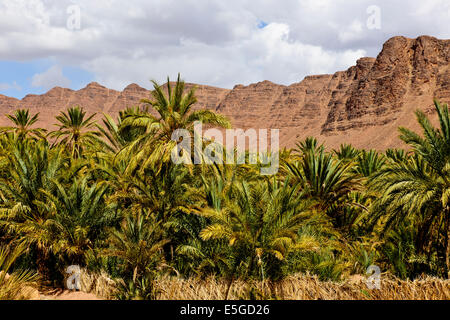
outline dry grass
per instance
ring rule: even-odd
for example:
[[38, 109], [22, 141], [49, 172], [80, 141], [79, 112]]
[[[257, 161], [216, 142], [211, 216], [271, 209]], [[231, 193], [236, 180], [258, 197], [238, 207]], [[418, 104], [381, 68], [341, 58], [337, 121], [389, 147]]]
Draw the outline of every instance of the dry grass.
[[[381, 281], [381, 289], [368, 290], [364, 277], [354, 277], [342, 283], [326, 282], [319, 281], [317, 277], [305, 275], [295, 275], [272, 287], [276, 297], [291, 300], [417, 300], [450, 300], [450, 281], [431, 277], [409, 281], [404, 281], [393, 278], [386, 278]], [[224, 294], [226, 290], [226, 282], [214, 279], [200, 280], [163, 279], [158, 282], [158, 287], [161, 292], [159, 299], [164, 300], [195, 300], [224, 299]], [[237, 299], [248, 298], [249, 284], [241, 281], [236, 281], [231, 287], [229, 299]], [[268, 283], [262, 284], [255, 281], [252, 285], [260, 291], [265, 298], [270, 297], [271, 287]]]
[[[382, 275], [381, 286], [380, 290], [375, 289], [371, 290], [367, 287], [364, 276], [354, 276], [341, 283], [320, 281], [316, 276], [299, 274], [289, 277], [280, 283], [272, 285], [269, 283], [236, 281], [232, 284], [229, 296], [230, 300], [249, 299], [249, 288], [254, 287], [262, 298], [268, 299], [274, 296], [279, 299], [294, 300], [450, 300], [450, 281], [427, 276], [413, 281], [407, 280], [400, 280], [388, 275]], [[203, 280], [199, 279], [184, 279], [167, 277], [158, 280], [156, 285], [159, 292], [158, 300], [224, 300], [227, 286], [227, 281], [211, 278]], [[115, 288], [114, 282], [105, 275], [89, 275], [83, 271], [82, 282], [82, 291], [95, 294], [100, 297], [107, 299], [112, 299]]]
[[39, 299], [39, 293], [36, 287], [37, 276], [25, 272], [17, 273], [11, 275], [4, 272], [0, 270], [0, 300], [28, 300]]
[[84, 269], [81, 270], [80, 282], [81, 290], [82, 292], [95, 294], [95, 295], [104, 299], [111, 299], [113, 295], [116, 285], [115, 281], [109, 278], [109, 277], [105, 272], [99, 273], [94, 273], [96, 274], [89, 273]]
[[99, 297], [105, 298], [106, 299], [110, 299], [115, 289], [115, 282], [111, 279], [110, 279], [106, 273], [96, 274], [89, 274], [83, 270], [81, 274], [81, 291], [92, 293]]
[[18, 300], [35, 298], [38, 294], [35, 288], [38, 278], [37, 274], [27, 270], [19, 271], [15, 271], [11, 273], [8, 273], [17, 258], [24, 252], [25, 248], [23, 245], [14, 248], [10, 246], [0, 246], [0, 300]]

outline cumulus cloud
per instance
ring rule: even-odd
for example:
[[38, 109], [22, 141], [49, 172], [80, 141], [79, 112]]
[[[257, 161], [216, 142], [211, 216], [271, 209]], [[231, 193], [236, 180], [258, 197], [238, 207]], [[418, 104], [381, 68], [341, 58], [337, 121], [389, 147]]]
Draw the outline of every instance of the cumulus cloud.
[[35, 74], [32, 78], [31, 83], [32, 87], [40, 87], [45, 89], [49, 89], [56, 86], [65, 87], [70, 86], [71, 81], [63, 75], [62, 67], [54, 65], [44, 72]]
[[[179, 71], [187, 81], [227, 87], [237, 83], [247, 84], [267, 79], [276, 82], [286, 84], [299, 81], [308, 74], [329, 73], [345, 69], [355, 63], [357, 59], [365, 55], [375, 56], [388, 38], [398, 35], [413, 37], [426, 34], [442, 38], [450, 38], [448, 23], [450, 6], [447, 0], [413, 0], [409, 2], [372, 0], [285, 0], [281, 3], [275, 0], [184, 0], [136, 0], [132, 1], [106, 0], [3, 0], [0, 4], [0, 59], [26, 61], [51, 57], [58, 66], [80, 67], [94, 73], [97, 82], [119, 90], [132, 81], [148, 87], [148, 79], [164, 80], [167, 74], [174, 78]], [[381, 29], [373, 30], [367, 28], [367, 8], [374, 5], [380, 7]], [[80, 29], [73, 30], [67, 29], [68, 7], [77, 4], [80, 9]], [[58, 80], [59, 85], [68, 81], [56, 67], [49, 76]], [[261, 20], [268, 24], [261, 29]]]
[[12, 84], [4, 82], [0, 83], [0, 90], [2, 91], [11, 90], [15, 90], [19, 91], [23, 89], [20, 87], [22, 86], [18, 85], [16, 81], [12, 81], [14, 82]]
[[[267, 79], [279, 83], [291, 83], [301, 81], [305, 75], [323, 73], [345, 68], [353, 64], [356, 59], [365, 55], [365, 50], [345, 50], [337, 52], [291, 40], [289, 26], [285, 24], [272, 23], [261, 29], [254, 31], [250, 37], [232, 45], [224, 46], [217, 44], [207, 44], [195, 39], [180, 39], [180, 45], [171, 47], [167, 52], [148, 56], [137, 57], [133, 59], [122, 58], [114, 56], [100, 57], [86, 63], [86, 67], [94, 72], [101, 82], [117, 87], [122, 87], [132, 81], [147, 84], [150, 77], [162, 80], [167, 75], [175, 77], [178, 71], [189, 81], [220, 86], [230, 87], [237, 83], [242, 83], [246, 84]], [[148, 71], [142, 68], [149, 65]], [[121, 74], [122, 78], [116, 77]]]

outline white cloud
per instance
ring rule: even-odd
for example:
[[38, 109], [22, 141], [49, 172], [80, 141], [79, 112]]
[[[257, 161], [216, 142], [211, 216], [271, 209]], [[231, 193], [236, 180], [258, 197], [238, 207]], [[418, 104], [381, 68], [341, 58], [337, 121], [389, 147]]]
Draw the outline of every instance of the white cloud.
[[173, 79], [179, 71], [188, 82], [204, 83], [218, 86], [231, 87], [237, 83], [247, 84], [267, 79], [274, 82], [288, 84], [301, 81], [305, 75], [323, 73], [344, 69], [353, 64], [359, 58], [365, 55], [365, 50], [344, 50], [340, 52], [326, 50], [319, 46], [308, 45], [291, 39], [289, 26], [285, 24], [271, 23], [264, 28], [255, 30], [252, 35], [242, 41], [225, 46], [217, 44], [206, 44], [200, 41], [191, 39], [180, 39], [180, 46], [172, 46], [164, 53], [130, 59], [113, 56], [101, 57], [88, 62], [84, 66], [95, 73], [98, 81], [112, 87], [122, 88], [131, 82], [135, 82], [148, 87], [150, 78], [161, 80], [170, 75]]
[[[0, 3], [0, 60], [30, 60], [50, 57], [60, 66], [70, 66], [81, 67], [93, 73], [97, 81], [116, 89], [121, 89], [132, 81], [148, 87], [150, 78], [163, 81], [167, 75], [174, 77], [179, 71], [187, 81], [229, 87], [237, 83], [246, 84], [267, 79], [275, 82], [287, 84], [301, 80], [305, 75], [317, 73], [329, 73], [345, 69], [354, 64], [361, 55], [376, 56], [385, 40], [396, 35], [415, 37], [424, 34], [450, 39], [450, 30], [448, 26], [448, 0], [435, 0], [425, 3], [421, 0], [410, 0], [407, 6], [400, 1], [364, 0], [285, 0], [281, 3], [276, 0], [184, 0], [136, 0], [132, 1], [106, 0], [91, 1], [87, 0], [5, 0]], [[81, 29], [72, 31], [66, 28], [68, 5], [79, 4], [81, 12]], [[368, 30], [365, 23], [368, 18], [366, 8], [375, 4], [381, 8], [381, 30]], [[56, 68], [52, 75], [60, 85], [69, 82]], [[263, 29], [257, 28], [261, 20], [269, 24]]]
[[31, 85], [34, 87], [40, 87], [45, 89], [49, 89], [56, 86], [65, 87], [70, 86], [71, 81], [63, 75], [62, 69], [60, 66], [54, 65], [44, 72], [35, 74], [32, 78]]
[[3, 91], [9, 90], [11, 89], [19, 91], [22, 90], [21, 86], [17, 84], [16, 80], [15, 82], [14, 80], [12, 84], [3, 82], [4, 83], [0, 83], [0, 90]]
[[351, 41], [359, 40], [364, 37], [364, 33], [363, 24], [358, 20], [354, 20], [351, 24], [341, 29], [338, 34], [339, 39], [343, 43], [347, 43]]

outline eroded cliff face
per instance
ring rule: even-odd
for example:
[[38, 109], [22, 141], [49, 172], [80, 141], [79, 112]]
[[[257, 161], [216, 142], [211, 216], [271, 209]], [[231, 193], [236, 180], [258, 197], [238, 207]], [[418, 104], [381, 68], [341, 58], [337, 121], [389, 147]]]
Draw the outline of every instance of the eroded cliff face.
[[[202, 85], [197, 85], [198, 102], [194, 109], [206, 108], [222, 113], [230, 118], [235, 128], [280, 128], [280, 145], [291, 147], [300, 139], [313, 135], [333, 149], [343, 143], [350, 143], [360, 148], [374, 148], [382, 150], [391, 147], [403, 147], [402, 142], [398, 138], [397, 127], [402, 126], [418, 129], [413, 110], [420, 109], [430, 114], [432, 120], [436, 118], [432, 104], [434, 97], [446, 103], [450, 103], [450, 40], [441, 40], [427, 36], [422, 36], [416, 39], [410, 39], [403, 37], [394, 37], [387, 41], [377, 58], [363, 58], [358, 60], [355, 66], [331, 75], [306, 76], [303, 81], [287, 86], [265, 81], [247, 86], [237, 85], [231, 90]], [[150, 91], [135, 84], [128, 85], [122, 92], [109, 89], [96, 83], [92, 83], [82, 89], [77, 91], [57, 87], [42, 95], [29, 95], [20, 100], [0, 95], [0, 114], [10, 113], [16, 108], [28, 108], [33, 112], [40, 112], [40, 126], [52, 129], [55, 115], [70, 106], [79, 105], [89, 112], [106, 113], [115, 116], [124, 108], [140, 105], [141, 98], [150, 98]], [[6, 117], [1, 117], [0, 125], [7, 125]], [[186, 83], [186, 89], [191, 88], [195, 84]]]
[[351, 143], [358, 147], [384, 149], [391, 147], [401, 147], [402, 143], [398, 138], [397, 127], [404, 126], [418, 129], [414, 113], [417, 108], [429, 113], [434, 119], [433, 98], [450, 103], [450, 40], [439, 40], [433, 37], [423, 36], [416, 39], [410, 39], [403, 37], [395, 37], [387, 41], [377, 58], [363, 58], [358, 60], [355, 66], [332, 75], [309, 76], [299, 83], [288, 86], [280, 86], [266, 81], [245, 87], [241, 86], [235, 87], [220, 104], [217, 109], [235, 120], [236, 124], [243, 127], [268, 127], [281, 129], [281, 140], [283, 145], [293, 146], [297, 140], [310, 135], [317, 137], [331, 147], [337, 147], [344, 142]]
[[[450, 97], [449, 85], [450, 79], [449, 69], [450, 59], [450, 41], [437, 40], [431, 37], [424, 36], [416, 39], [409, 39], [402, 37], [395, 37], [385, 43], [382, 51], [376, 59], [360, 59], [355, 68], [350, 68], [347, 72], [353, 79], [348, 78], [343, 82], [350, 82], [349, 87], [341, 101], [330, 101], [330, 112], [326, 122], [323, 127], [323, 134], [332, 134], [338, 131], [344, 131], [355, 128], [384, 125], [395, 122], [404, 112], [416, 108], [425, 108], [431, 105], [433, 97], [447, 101]], [[415, 101], [421, 101], [420, 105], [409, 105]]]

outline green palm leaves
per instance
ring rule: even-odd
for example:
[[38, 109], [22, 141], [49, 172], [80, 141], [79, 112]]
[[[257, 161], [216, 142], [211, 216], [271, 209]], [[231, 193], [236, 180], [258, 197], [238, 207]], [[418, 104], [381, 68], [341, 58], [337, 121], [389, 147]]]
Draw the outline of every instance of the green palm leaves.
[[450, 278], [450, 205], [449, 201], [450, 189], [450, 119], [447, 105], [441, 105], [435, 100], [435, 106], [439, 119], [440, 129], [434, 128], [426, 116], [420, 111], [415, 112], [423, 131], [423, 137], [405, 128], [400, 128], [401, 138], [414, 148], [415, 156], [407, 160], [393, 161], [392, 165], [388, 166], [377, 173], [374, 178], [373, 185], [380, 192], [382, 196], [378, 204], [379, 209], [374, 217], [384, 216], [387, 220], [386, 228], [396, 225], [409, 216], [414, 216], [418, 227], [424, 236], [419, 246], [419, 250], [435, 239], [436, 243], [444, 248], [445, 264]]
[[82, 155], [84, 144], [91, 143], [95, 143], [100, 135], [99, 132], [92, 130], [95, 126], [95, 122], [92, 120], [95, 114], [86, 117], [86, 112], [79, 107], [68, 108], [67, 112], [62, 112], [56, 118], [59, 123], [54, 125], [58, 126], [58, 130], [50, 132], [48, 137], [56, 139], [55, 143], [61, 145], [65, 145], [70, 152], [73, 158], [78, 158]]
[[45, 209], [51, 214], [51, 221], [48, 222], [53, 227], [49, 231], [53, 232], [51, 249], [53, 253], [64, 255], [68, 260], [70, 264], [85, 265], [84, 254], [90, 249], [96, 247], [97, 241], [106, 238], [105, 229], [118, 223], [118, 216], [114, 209], [115, 205], [107, 205], [105, 202], [105, 196], [108, 192], [108, 186], [103, 182], [90, 184], [87, 177], [80, 179], [75, 179], [72, 184], [68, 189], [59, 182], [54, 180], [55, 188], [55, 192], [42, 191], [46, 200]]
[[433, 127], [430, 121], [422, 111], [416, 111], [417, 120], [422, 128], [424, 137], [420, 137], [418, 134], [405, 128], [399, 128], [401, 135], [401, 139], [413, 147], [416, 153], [424, 158], [432, 167], [439, 174], [447, 173], [450, 154], [450, 121], [448, 105], [442, 105], [437, 101], [434, 102], [438, 116], [440, 127], [439, 129]]
[[[211, 111], [195, 109], [195, 88], [186, 90], [187, 85], [179, 78], [160, 87], [155, 81], [150, 99], [141, 100], [144, 106], [122, 110], [116, 120], [105, 114], [101, 126], [80, 107], [70, 108], [57, 116], [58, 129], [45, 136], [45, 131], [34, 127], [39, 117], [26, 110], [19, 110], [7, 117], [14, 123], [0, 137], [0, 297], [20, 297], [19, 287], [34, 283], [33, 273], [19, 271], [13, 263], [20, 254], [27, 253], [19, 262], [38, 272], [42, 280], [60, 280], [65, 267], [74, 263], [90, 269], [108, 271], [112, 277], [120, 277], [119, 298], [156, 299], [158, 295], [155, 284], [161, 277], [214, 277], [227, 279], [226, 298], [234, 280], [240, 278], [252, 285], [260, 280], [274, 288], [286, 276], [300, 272], [312, 272], [322, 280], [336, 280], [353, 273], [363, 273], [371, 263], [402, 277], [413, 277], [422, 272], [443, 276], [450, 270], [450, 123], [448, 107], [435, 102], [440, 127], [436, 129], [422, 112], [415, 113], [423, 131], [422, 135], [400, 127], [401, 138], [411, 147], [412, 151], [388, 150], [384, 153], [373, 150], [359, 150], [344, 144], [337, 150], [329, 151], [313, 137], [299, 142], [296, 149], [281, 151], [281, 170], [270, 178], [259, 175], [259, 164], [207, 165], [176, 164], [170, 161], [171, 151], [178, 141], [172, 141], [172, 135], [178, 128], [193, 132], [195, 121], [224, 128], [230, 125], [227, 119]], [[251, 297], [259, 296], [254, 287], [250, 289]], [[6, 249], [5, 244], [19, 250]]]
[[[108, 190], [106, 183], [88, 183], [89, 175], [81, 179], [74, 178], [79, 172], [80, 166], [70, 167], [62, 148], [50, 149], [49, 145], [44, 141], [37, 142], [30, 140], [25, 143], [15, 145], [8, 159], [9, 178], [0, 178], [0, 191], [2, 198], [0, 213], [0, 223], [11, 235], [16, 237], [18, 242], [22, 242], [36, 248], [39, 260], [38, 265], [39, 272], [43, 277], [48, 276], [48, 260], [51, 254], [55, 254], [74, 263], [84, 264], [84, 253], [90, 248], [94, 247], [96, 239], [100, 239], [105, 228], [113, 225], [115, 217], [113, 207], [106, 205], [104, 200]], [[66, 180], [73, 180], [68, 185]]]
[[323, 147], [316, 149], [315, 144], [313, 147], [308, 149], [303, 148], [301, 155], [299, 160], [285, 163], [286, 170], [289, 176], [291, 176], [294, 182], [298, 183], [302, 188], [311, 198], [316, 200], [318, 205], [321, 210], [325, 210], [334, 204], [338, 202], [348, 195], [351, 191], [356, 190], [360, 187], [360, 181], [351, 171], [352, 167], [352, 163], [346, 163], [340, 160], [335, 159], [332, 154], [326, 153]]
[[[140, 164], [143, 168], [153, 166], [157, 163], [166, 162], [170, 160], [171, 152], [178, 142], [172, 141], [172, 134], [178, 129], [184, 129], [193, 132], [194, 128], [194, 122], [199, 121], [205, 124], [226, 128], [230, 128], [230, 122], [223, 116], [208, 110], [192, 110], [193, 105], [197, 102], [195, 95], [195, 88], [191, 89], [185, 94], [185, 83], [178, 76], [174, 89], [169, 79], [166, 84], [167, 94], [166, 94], [164, 87], [153, 81], [154, 89], [152, 92], [152, 99], [143, 99], [141, 102], [147, 107], [142, 110], [139, 109], [131, 110], [124, 115], [120, 131], [128, 131], [139, 128], [144, 128], [145, 132], [140, 137], [123, 149], [122, 154], [126, 154], [130, 151], [135, 152], [135, 161], [129, 163], [133, 169]], [[156, 115], [150, 114], [149, 107], [155, 111]]]
[[9, 274], [11, 271], [13, 263], [25, 252], [25, 246], [20, 246], [13, 249], [9, 246], [0, 246], [0, 300], [8, 300], [29, 299], [34, 286], [35, 286], [38, 279], [37, 275], [30, 271], [24, 270], [16, 270]]
[[[224, 117], [208, 110], [202, 110], [192, 111], [192, 107], [197, 101], [195, 94], [195, 88], [190, 89], [185, 95], [185, 83], [180, 78], [179, 74], [174, 89], [168, 78], [166, 85], [167, 91], [167, 96], [164, 92], [164, 88], [153, 80], [154, 90], [152, 93], [153, 99], [143, 99], [142, 102], [150, 106], [157, 111], [158, 115], [156, 119], [159, 124], [160, 133], [164, 139], [170, 140], [172, 132], [176, 129], [192, 129], [193, 125], [195, 121], [200, 121], [206, 124], [216, 125], [222, 127], [229, 128], [231, 123]], [[153, 120], [150, 116], [148, 120]]]
[[224, 198], [224, 202], [220, 210], [205, 210], [201, 214], [213, 222], [201, 231], [200, 236], [203, 240], [218, 239], [226, 239], [231, 247], [236, 248], [233, 250], [235, 257], [235, 267], [246, 265], [245, 274], [259, 274], [262, 278], [266, 277], [275, 278], [280, 276], [280, 271], [275, 265], [281, 266], [289, 253], [296, 248], [311, 249], [319, 244], [310, 239], [302, 239], [297, 236], [298, 229], [309, 219], [310, 202], [303, 199], [297, 188], [290, 186], [288, 181], [281, 183], [270, 180], [264, 183], [254, 184], [243, 181], [234, 185], [231, 190], [229, 196]]
[[18, 139], [23, 139], [26, 137], [31, 137], [37, 139], [43, 139], [47, 130], [39, 128], [31, 128], [38, 120], [39, 113], [35, 114], [32, 116], [30, 115], [29, 110], [23, 109], [18, 109], [11, 115], [6, 115], [8, 119], [14, 123], [14, 127], [7, 127], [1, 128], [1, 132], [14, 132]]
[[126, 217], [121, 226], [120, 231], [114, 231], [111, 235], [110, 239], [111, 247], [104, 252], [108, 255], [122, 258], [124, 271], [135, 279], [154, 272], [157, 267], [160, 267], [164, 260], [162, 247], [170, 241], [163, 238], [161, 223], [157, 221], [151, 216], [146, 217], [140, 214], [132, 215]]
[[110, 247], [103, 252], [104, 255], [119, 258], [121, 262], [121, 267], [123, 274], [123, 278], [120, 283], [118, 298], [127, 300], [132, 299], [155, 299], [157, 294], [154, 288], [154, 282], [160, 270], [167, 266], [165, 262], [163, 246], [170, 241], [163, 238], [163, 230], [161, 227], [161, 222], [156, 220], [154, 216], [139, 213], [127, 216], [121, 225], [120, 229], [112, 232], [109, 241]]
[[52, 229], [51, 223], [52, 213], [45, 209], [45, 201], [42, 191], [52, 192], [54, 188], [53, 180], [59, 176], [65, 165], [61, 149], [51, 151], [46, 141], [42, 140], [38, 141], [27, 140], [20, 143], [15, 143], [8, 154], [6, 167], [9, 174], [0, 178], [0, 192], [2, 199], [0, 213], [0, 225], [10, 234], [16, 237], [17, 241], [25, 243], [29, 246], [36, 248], [38, 259], [37, 263], [40, 275], [44, 278], [49, 276], [48, 262], [47, 258], [53, 244], [50, 230]]
[[4, 177], [0, 178], [0, 190], [2, 193], [4, 201], [10, 201], [16, 205], [13, 208], [20, 206], [30, 219], [37, 221], [45, 220], [45, 214], [40, 209], [39, 202], [44, 200], [41, 197], [41, 190], [45, 190], [49, 191], [53, 190], [52, 186], [52, 182], [60, 173], [63, 169], [65, 165], [61, 149], [50, 150], [47, 141], [41, 141], [37, 142], [29, 140], [22, 143], [14, 144], [11, 148], [10, 152], [7, 156], [7, 162], [6, 167], [9, 173], [8, 177]]

